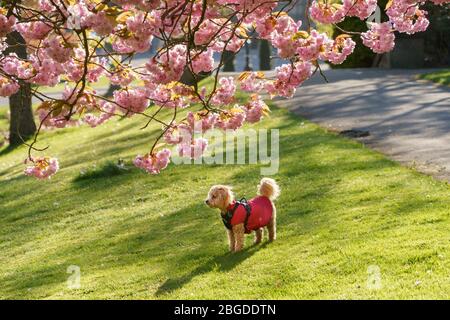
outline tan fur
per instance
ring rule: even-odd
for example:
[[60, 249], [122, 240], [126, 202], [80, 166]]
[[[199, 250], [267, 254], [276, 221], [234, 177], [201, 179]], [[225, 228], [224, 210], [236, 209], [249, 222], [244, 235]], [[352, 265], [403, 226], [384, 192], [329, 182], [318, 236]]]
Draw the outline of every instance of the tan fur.
[[264, 229], [263, 228], [259, 228], [261, 229], [255, 230], [255, 235], [254, 244], [258, 244], [261, 243], [264, 233]]
[[270, 200], [274, 201], [278, 197], [280, 193], [280, 189], [274, 179], [268, 178], [262, 178], [258, 187], [258, 194], [264, 196], [268, 197]]
[[[280, 189], [275, 180], [268, 178], [262, 178], [258, 187], [258, 194], [266, 197], [270, 199], [273, 207], [273, 214], [272, 219], [268, 225], [267, 225], [269, 241], [274, 241], [276, 238], [276, 208], [273, 202], [280, 194]], [[205, 200], [206, 204], [212, 208], [220, 208], [221, 214], [225, 214], [229, 205], [234, 201], [234, 195], [230, 186], [222, 185], [216, 185], [211, 188], [208, 194], [208, 198]], [[231, 252], [236, 252], [242, 250], [244, 246], [245, 230], [244, 224], [233, 226], [232, 230], [226, 229], [229, 241], [229, 248]], [[263, 227], [255, 231], [255, 238], [254, 243], [258, 244], [262, 241], [264, 233]]]
[[244, 224], [239, 224], [232, 227], [232, 230], [234, 234], [235, 242], [235, 251], [233, 252], [237, 252], [243, 249], [244, 243], [245, 229]]
[[273, 213], [272, 218], [267, 227], [269, 235], [269, 241], [272, 241], [276, 240], [276, 208], [274, 204], [272, 202], [273, 209]]
[[229, 241], [229, 248], [231, 252], [234, 252], [235, 250], [235, 237], [233, 231], [231, 230], [226, 229]]

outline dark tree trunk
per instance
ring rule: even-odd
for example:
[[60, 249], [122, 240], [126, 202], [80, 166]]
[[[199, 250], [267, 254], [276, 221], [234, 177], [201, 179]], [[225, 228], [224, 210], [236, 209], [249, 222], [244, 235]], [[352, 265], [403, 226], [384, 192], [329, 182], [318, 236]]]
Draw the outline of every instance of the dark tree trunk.
[[109, 98], [113, 96], [114, 91], [119, 90], [121, 87], [119, 85], [111, 84], [110, 85], [107, 90], [103, 96], [107, 98]]
[[[10, 112], [10, 127], [9, 142], [11, 146], [18, 145], [31, 136], [36, 132], [36, 126], [34, 120], [32, 108], [31, 89], [31, 85], [23, 81], [20, 81], [20, 90], [9, 98]], [[18, 32], [14, 31], [7, 36], [7, 40], [8, 44], [12, 45], [12, 49], [8, 49], [8, 53], [13, 51], [19, 57], [26, 60], [27, 56], [26, 48], [24, 39]]]
[[195, 76], [192, 73], [188, 67], [185, 67], [184, 71], [179, 82], [189, 86], [193, 86], [197, 81], [197, 83], [211, 75], [211, 72], [205, 73], [206, 72], [201, 72]]
[[235, 70], [234, 59], [235, 61], [235, 53], [230, 51], [224, 51], [224, 55], [223, 59], [224, 61], [223, 71], [226, 72], [234, 72]]
[[270, 70], [272, 69], [271, 60], [271, 47], [269, 41], [265, 40], [261, 40], [260, 43], [260, 70]]
[[10, 145], [18, 145], [28, 138], [34, 135], [36, 131], [36, 126], [35, 124], [31, 106], [31, 84], [22, 82], [21, 84], [20, 90], [9, 98], [10, 108], [10, 128], [9, 141]]

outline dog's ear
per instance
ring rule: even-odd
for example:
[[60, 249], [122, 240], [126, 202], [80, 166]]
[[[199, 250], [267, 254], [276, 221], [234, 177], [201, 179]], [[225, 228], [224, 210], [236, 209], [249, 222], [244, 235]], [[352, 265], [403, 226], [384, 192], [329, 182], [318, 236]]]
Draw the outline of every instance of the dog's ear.
[[233, 202], [234, 198], [234, 195], [232, 191], [232, 187], [230, 186], [224, 186], [224, 188], [223, 188], [226, 194], [225, 199], [226, 203], [228, 204], [232, 202]]

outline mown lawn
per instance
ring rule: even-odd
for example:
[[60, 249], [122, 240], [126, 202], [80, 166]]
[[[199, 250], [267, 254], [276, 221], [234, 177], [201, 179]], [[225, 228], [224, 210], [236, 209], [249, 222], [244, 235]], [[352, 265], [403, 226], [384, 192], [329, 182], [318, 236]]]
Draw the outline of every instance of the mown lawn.
[[[232, 184], [238, 196], [253, 197], [260, 178], [260, 165], [171, 165], [158, 176], [148, 175], [132, 166], [131, 161], [137, 153], [145, 153], [161, 127], [155, 125], [142, 131], [137, 128], [145, 122], [137, 118], [110, 122], [96, 129], [81, 127], [43, 133], [40, 146], [51, 145], [47, 153], [60, 159], [62, 170], [49, 181], [40, 182], [22, 175], [26, 148], [10, 151], [0, 150], [0, 298], [51, 299], [198, 299], [282, 299], [450, 298], [450, 280], [449, 185], [397, 164], [356, 142], [339, 137], [280, 109], [274, 109], [272, 115], [253, 128], [276, 128], [280, 130], [280, 171], [274, 177], [283, 189], [278, 202], [278, 241], [253, 247], [248, 236], [246, 250], [237, 254], [228, 254], [224, 229], [217, 212], [205, 206], [203, 201], [210, 186], [217, 183]], [[73, 264], [81, 268], [81, 289], [67, 288], [67, 268]], [[371, 271], [378, 268], [381, 276], [381, 287], [367, 285], [372, 276]], [[114, 167], [119, 158], [125, 159], [126, 171]]]
[[444, 85], [450, 86], [450, 69], [444, 69], [442, 70], [430, 73], [420, 75], [418, 79], [423, 79], [435, 82]]

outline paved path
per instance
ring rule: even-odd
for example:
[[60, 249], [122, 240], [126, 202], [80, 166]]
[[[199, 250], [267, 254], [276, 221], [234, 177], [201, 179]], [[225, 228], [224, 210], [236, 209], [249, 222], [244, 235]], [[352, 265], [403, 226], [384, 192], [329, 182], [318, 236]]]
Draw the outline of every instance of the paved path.
[[430, 70], [353, 70], [329, 70], [324, 71], [330, 83], [326, 84], [318, 74], [298, 90], [294, 99], [279, 101], [279, 104], [312, 121], [339, 131], [350, 129], [369, 130], [369, 137], [359, 139], [373, 148], [400, 162], [415, 166], [418, 170], [431, 174], [436, 177], [450, 181], [450, 88], [414, 79], [415, 75], [426, 72]]

